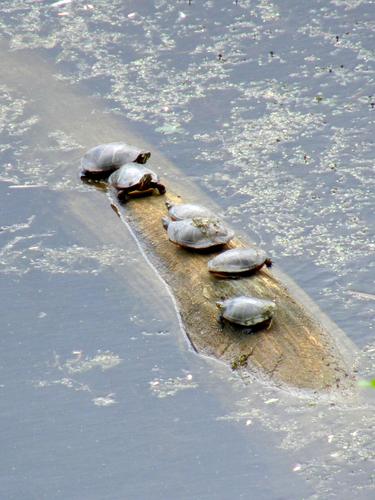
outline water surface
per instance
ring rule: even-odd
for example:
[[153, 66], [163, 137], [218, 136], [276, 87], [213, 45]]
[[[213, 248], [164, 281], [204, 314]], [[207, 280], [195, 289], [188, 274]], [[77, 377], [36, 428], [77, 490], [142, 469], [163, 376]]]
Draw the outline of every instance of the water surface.
[[[141, 255], [125, 226], [117, 221], [125, 245], [119, 247], [112, 238], [98, 237], [66, 208], [71, 195], [95, 201], [112, 222], [115, 218], [105, 194], [81, 185], [75, 173], [83, 147], [72, 129], [59, 127], [73, 116], [56, 117], [39, 108], [20, 71], [18, 84], [4, 79], [0, 86], [1, 182], [0, 259], [2, 311], [2, 421], [1, 496], [5, 498], [331, 498], [373, 498], [373, 404], [370, 393], [359, 399], [334, 403], [302, 400], [254, 381], [247, 389], [225, 367], [196, 356], [187, 347], [168, 291]], [[73, 91], [99, 96], [109, 113], [123, 120], [175, 163], [220, 206], [230, 222], [270, 251], [275, 259], [358, 346], [360, 377], [374, 375], [374, 228], [373, 224], [374, 40], [373, 2], [350, 1], [282, 2], [248, 1], [167, 2], [79, 1], [2, 1], [0, 8], [0, 30], [13, 54], [15, 67], [20, 53], [44, 57], [51, 73]]]

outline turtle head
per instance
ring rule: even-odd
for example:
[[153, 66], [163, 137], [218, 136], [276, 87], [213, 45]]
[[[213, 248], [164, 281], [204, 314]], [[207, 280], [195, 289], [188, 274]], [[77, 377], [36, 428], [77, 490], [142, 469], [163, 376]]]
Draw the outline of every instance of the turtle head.
[[135, 161], [137, 163], [141, 164], [145, 164], [149, 158], [150, 158], [151, 154], [150, 152], [141, 152], [137, 157]]
[[271, 267], [272, 265], [272, 260], [269, 258], [268, 257], [265, 261], [265, 265], [268, 267]]
[[164, 228], [167, 229], [171, 221], [171, 219], [165, 216], [163, 216], [162, 219], [162, 223]]
[[217, 300], [216, 305], [219, 310], [222, 310], [223, 308], [223, 303], [222, 301], [218, 301]]
[[166, 206], [169, 211], [174, 205], [171, 201], [167, 200], [165, 203]]

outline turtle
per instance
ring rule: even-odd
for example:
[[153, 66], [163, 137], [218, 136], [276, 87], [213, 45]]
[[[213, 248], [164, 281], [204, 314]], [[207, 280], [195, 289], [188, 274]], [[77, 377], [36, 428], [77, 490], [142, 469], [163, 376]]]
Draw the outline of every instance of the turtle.
[[234, 249], [228, 250], [220, 254], [208, 261], [208, 270], [216, 275], [224, 277], [232, 277], [245, 276], [254, 273], [260, 269], [265, 265], [268, 267], [272, 266], [272, 262], [264, 250], [256, 248], [236, 248]]
[[157, 174], [150, 169], [147, 168], [142, 165], [134, 163], [127, 163], [119, 168], [119, 169], [112, 173], [108, 180], [109, 184], [118, 190], [117, 194], [120, 201], [125, 201], [130, 193], [141, 192], [144, 194], [149, 194], [151, 189], [157, 189], [162, 196], [166, 191], [165, 186], [160, 183]]
[[272, 318], [276, 308], [275, 302], [268, 300], [246, 296], [239, 296], [215, 303], [220, 310], [220, 321], [222, 322], [226, 320], [237, 325], [251, 327], [252, 330], [271, 326]]
[[179, 221], [173, 221], [166, 217], [163, 217], [163, 226], [167, 229], [169, 240], [183, 247], [196, 250], [214, 249], [227, 243], [233, 238], [234, 232], [227, 228], [219, 219], [213, 218], [205, 218], [197, 217], [190, 219], [186, 219]]
[[187, 219], [191, 219], [195, 217], [205, 217], [207, 218], [214, 217], [214, 215], [210, 210], [205, 207], [199, 205], [191, 204], [175, 204], [169, 201], [166, 201], [166, 206], [168, 210], [169, 217], [174, 221], [177, 221]]
[[125, 143], [109, 143], [96, 146], [88, 150], [82, 158], [81, 161], [81, 177], [100, 180], [101, 179], [105, 179], [112, 173], [124, 164], [131, 162], [142, 164], [146, 163], [150, 157], [151, 153]]

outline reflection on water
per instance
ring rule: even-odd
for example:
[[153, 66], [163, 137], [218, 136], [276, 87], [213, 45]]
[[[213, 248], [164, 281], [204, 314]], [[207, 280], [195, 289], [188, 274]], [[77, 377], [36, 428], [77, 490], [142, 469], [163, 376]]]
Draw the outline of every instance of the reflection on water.
[[[148, 269], [130, 235], [125, 249], [93, 238], [74, 228], [72, 215], [59, 210], [66, 191], [82, 196], [98, 196], [113, 216], [106, 196], [79, 182], [75, 170], [83, 148], [72, 132], [44, 118], [22, 91], [3, 82], [0, 87], [0, 121], [1, 193], [6, 209], [0, 213], [0, 263], [3, 335], [1, 389], [6, 405], [1, 415], [4, 434], [1, 489], [3, 498], [175, 498], [178, 489], [180, 498], [248, 498], [249, 488], [257, 498], [327, 498], [340, 492], [341, 498], [371, 498], [374, 490], [373, 461], [374, 395], [369, 391], [356, 401], [300, 399], [252, 381], [248, 389], [224, 367], [195, 356], [178, 343], [182, 334], [169, 295]], [[56, 78], [85, 85], [89, 92], [107, 99], [108, 111], [132, 120], [140, 132], [175, 162], [216, 200], [231, 222], [269, 250], [275, 258], [360, 347], [359, 377], [372, 378], [375, 372], [373, 263], [374, 243], [373, 211], [374, 25], [371, 3], [363, 1], [279, 2], [252, 1], [226, 2], [111, 1], [71, 2], [3, 0], [0, 6], [0, 31], [10, 39], [11, 50], [44, 49]], [[128, 279], [116, 279], [118, 268]]]

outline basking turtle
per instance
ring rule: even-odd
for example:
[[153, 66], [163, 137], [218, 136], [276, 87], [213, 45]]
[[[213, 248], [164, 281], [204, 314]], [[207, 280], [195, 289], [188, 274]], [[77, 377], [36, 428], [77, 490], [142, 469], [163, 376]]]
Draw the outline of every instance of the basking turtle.
[[81, 177], [84, 177], [92, 179], [104, 179], [121, 166], [127, 163], [133, 162], [143, 164], [148, 160], [151, 154], [136, 147], [123, 143], [109, 143], [107, 144], [102, 144], [92, 148], [86, 152], [81, 161]]
[[234, 277], [252, 274], [260, 269], [265, 265], [269, 268], [272, 264], [272, 261], [267, 256], [266, 252], [257, 248], [236, 248], [224, 252], [215, 257], [208, 262], [208, 270], [216, 275], [226, 277]]
[[187, 219], [192, 219], [196, 217], [202, 217], [211, 218], [215, 216], [210, 210], [205, 207], [199, 205], [191, 204], [174, 204], [169, 201], [166, 201], [166, 205], [168, 210], [169, 217], [174, 221], [177, 221]]
[[264, 327], [271, 327], [272, 318], [276, 308], [276, 305], [273, 301], [244, 296], [240, 296], [216, 303], [221, 312], [220, 319], [221, 321], [225, 320], [238, 325], [246, 326], [258, 329]]
[[156, 188], [162, 196], [166, 191], [165, 186], [160, 183], [157, 174], [151, 170], [141, 165], [134, 163], [127, 163], [111, 174], [108, 181], [112, 186], [118, 190], [118, 197], [120, 201], [125, 201], [130, 193], [142, 192], [144, 193]]
[[211, 218], [206, 218], [196, 217], [192, 219], [186, 219], [179, 221], [172, 221], [166, 217], [163, 217], [163, 226], [167, 229], [169, 240], [183, 247], [197, 250], [212, 249], [223, 245], [229, 242], [234, 237], [234, 232], [228, 229], [219, 219]]

